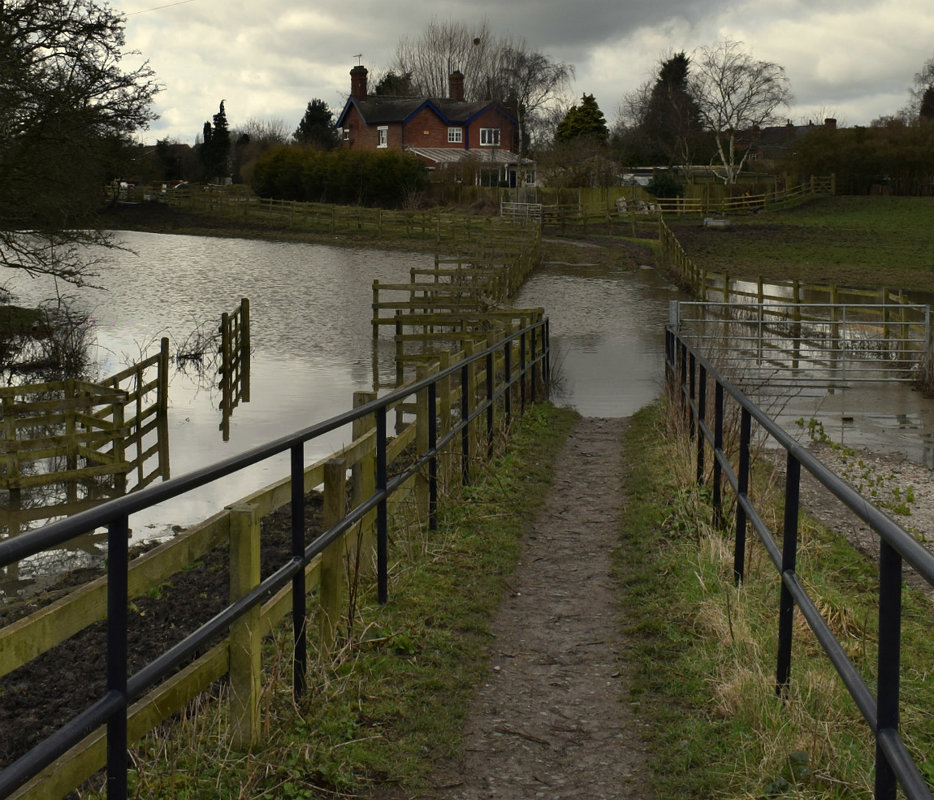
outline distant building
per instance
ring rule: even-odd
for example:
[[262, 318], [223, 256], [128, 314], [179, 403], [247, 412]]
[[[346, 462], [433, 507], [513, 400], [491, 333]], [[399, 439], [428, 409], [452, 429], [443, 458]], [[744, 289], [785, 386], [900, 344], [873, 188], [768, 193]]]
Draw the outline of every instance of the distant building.
[[430, 170], [449, 170], [465, 182], [486, 185], [505, 183], [515, 187], [519, 158], [511, 149], [518, 125], [516, 119], [495, 101], [468, 102], [464, 101], [464, 75], [456, 71], [449, 77], [449, 98], [398, 97], [367, 94], [367, 68], [357, 65], [351, 71], [351, 93], [336, 122], [342, 148], [372, 151], [384, 149], [410, 153], [420, 158]]

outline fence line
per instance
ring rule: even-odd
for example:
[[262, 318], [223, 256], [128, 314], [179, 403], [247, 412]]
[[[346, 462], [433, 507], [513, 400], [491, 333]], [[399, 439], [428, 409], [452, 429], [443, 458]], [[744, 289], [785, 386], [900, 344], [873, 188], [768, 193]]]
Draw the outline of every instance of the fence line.
[[[186, 566], [194, 556], [231, 537], [241, 543], [232, 553], [232, 570], [242, 575], [257, 575], [251, 560], [262, 514], [290, 503], [293, 521], [304, 521], [305, 492], [324, 485], [325, 503], [344, 509], [332, 492], [344, 492], [343, 481], [333, 477], [348, 470], [371, 479], [355, 481], [349, 509], [323, 532], [294, 529], [293, 557], [263, 582], [251, 579], [240, 585], [245, 595], [135, 675], [111, 683], [106, 694], [75, 719], [0, 773], [0, 797], [5, 797], [31, 779], [30, 788], [17, 796], [39, 798], [64, 794], [100, 768], [106, 751], [113, 797], [126, 797], [126, 746], [179, 708], [230, 668], [232, 685], [241, 688], [239, 705], [232, 709], [235, 746], [256, 742], [259, 696], [243, 687], [256, 687], [259, 638], [290, 610], [302, 609], [294, 618], [295, 642], [304, 642], [305, 596], [315, 587], [332, 620], [334, 596], [345, 577], [339, 569], [327, 566], [330, 551], [356, 541], [356, 532], [372, 521], [375, 532], [378, 594], [384, 603], [388, 593], [387, 535], [391, 514], [414, 502], [420, 523], [434, 526], [445, 465], [457, 458], [460, 481], [469, 484], [476, 462], [492, 455], [496, 416], [508, 430], [514, 406], [536, 401], [546, 384], [548, 357], [547, 320], [498, 339], [487, 347], [442, 359], [447, 365], [424, 366], [422, 379], [380, 399], [372, 398], [348, 412], [212, 466], [123, 497], [36, 531], [0, 542], [0, 567], [53, 547], [86, 530], [108, 526], [108, 577], [55, 604], [57, 626], [46, 609], [0, 631], [0, 664], [5, 673], [107, 612], [110, 627], [108, 675], [126, 675], [126, 601]], [[235, 505], [128, 566], [125, 534], [131, 514], [285, 451], [292, 452], [292, 475]], [[301, 455], [305, 442], [350, 423], [366, 431], [338, 453], [305, 469]], [[388, 436], [386, 414], [413, 395], [422, 411], [395, 439]], [[232, 637], [189, 664], [190, 655], [230, 624]], [[299, 644], [294, 657], [296, 690], [303, 688], [306, 655]], [[412, 444], [418, 445], [413, 461], [410, 453], [393, 478], [387, 469]], [[238, 626], [235, 622], [255, 610], [253, 622]], [[107, 731], [84, 736], [106, 721]], [[245, 647], [250, 655], [244, 659], [233, 657]]]
[[482, 244], [503, 233], [511, 233], [518, 227], [534, 228], [534, 221], [504, 220], [487, 216], [453, 212], [445, 209], [417, 210], [397, 210], [262, 198], [228, 187], [215, 190], [197, 189], [172, 190], [163, 194], [146, 194], [149, 199], [195, 212], [331, 235], [363, 233], [390, 234], [416, 237], [423, 240], [430, 237], [439, 243]]
[[708, 352], [719, 351], [721, 370], [730, 375], [741, 375], [742, 385], [775, 387], [782, 385], [798, 389], [806, 385], [842, 385], [863, 381], [894, 381], [917, 382], [923, 375], [930, 360], [929, 306], [901, 306], [900, 324], [893, 323], [889, 307], [864, 304], [763, 303], [734, 301], [728, 302], [672, 302], [669, 322], [698, 347]]
[[[296, 646], [294, 684], [297, 693], [304, 689], [305, 596], [317, 589], [322, 619], [334, 620], [340, 612], [341, 581], [348, 580], [335, 553], [361, 546], [376, 559], [379, 598], [387, 597], [387, 530], [413, 516], [418, 524], [433, 527], [445, 488], [472, 481], [477, 463], [492, 456], [496, 421], [507, 431], [516, 404], [520, 412], [544, 392], [550, 370], [547, 318], [530, 311], [499, 308], [474, 316], [437, 307], [425, 329], [434, 338], [432, 350], [416, 361], [404, 357], [399, 364], [415, 365], [416, 379], [381, 399], [373, 392], [354, 393], [354, 410], [244, 454], [51, 525], [13, 542], [0, 542], [0, 567], [67, 538], [63, 530], [108, 526], [109, 575], [0, 630], [0, 677], [22, 666], [98, 619], [109, 618], [111, 659], [123, 663], [119, 609], [215, 548], [231, 541], [231, 580], [244, 596], [220, 615], [230, 621], [230, 636], [195, 661], [185, 661], [218, 627], [217, 616], [118, 688], [121, 708], [103, 709], [106, 697], [84, 712], [93, 716], [85, 731], [107, 720], [107, 726], [82, 739], [71, 723], [0, 773], [0, 796], [28, 782], [16, 796], [34, 798], [65, 794], [108, 762], [116, 787], [125, 787], [125, 751], [113, 742], [135, 741], [224, 674], [229, 674], [235, 700], [231, 708], [233, 747], [247, 748], [254, 742], [258, 729], [258, 642], [292, 609]], [[240, 501], [129, 564], [122, 543], [130, 514], [287, 449], [292, 453], [290, 476]], [[512, 251], [530, 240], [523, 235], [508, 248], [495, 241], [475, 250], [506, 252], [501, 264], [483, 265], [478, 258], [437, 259], [434, 270], [412, 270], [406, 290], [423, 307], [453, 281], [489, 292], [503, 304], [532, 267], [538, 249], [519, 257]], [[293, 520], [304, 520], [305, 495], [320, 489], [330, 516], [324, 533], [293, 528], [293, 559], [260, 585], [253, 559], [261, 517], [289, 505]], [[352, 443], [305, 469], [301, 455], [305, 441], [351, 423]], [[230, 343], [248, 333], [248, 305], [239, 323], [222, 322]], [[315, 641], [325, 651], [334, 627], [322, 626]], [[396, 414], [395, 437], [389, 437], [387, 414]], [[447, 338], [443, 332], [461, 328], [470, 335]], [[343, 475], [350, 473], [350, 499], [346, 503]], [[407, 326], [423, 324], [414, 313], [407, 315]], [[167, 679], [169, 662], [184, 667]], [[237, 372], [232, 366], [222, 368], [232, 379]]]
[[[895, 798], [897, 785], [910, 800], [932, 800], [932, 792], [904, 744], [899, 728], [901, 625], [901, 592], [903, 561], [915, 569], [929, 585], [934, 586], [934, 554], [819, 461], [733, 385], [699, 350], [685, 341], [675, 329], [666, 328], [666, 376], [670, 392], [688, 419], [691, 438], [697, 437], [697, 481], [703, 483], [706, 449], [713, 451], [712, 497], [715, 525], [725, 524], [722, 515], [724, 478], [736, 497], [734, 540], [734, 577], [737, 582], [744, 581], [747, 525], [751, 525], [765, 547], [781, 578], [776, 677], [776, 694], [784, 697], [790, 681], [795, 608], [800, 610], [875, 737], [877, 744], [875, 798]], [[803, 467], [878, 535], [880, 545], [878, 658], [875, 696], [834, 635], [797, 570], [797, 553], [800, 475]], [[780, 545], [757, 510], [748, 494], [753, 423], [787, 453], [783, 528]], [[732, 464], [724, 448], [724, 422], [729, 412], [726, 401], [731, 399], [741, 418], [737, 465]], [[708, 384], [713, 384], [714, 400], [712, 413], [707, 404]]]
[[223, 312], [219, 329], [220, 335], [220, 355], [221, 421], [219, 425], [224, 441], [228, 441], [230, 432], [230, 419], [234, 411], [241, 401], [247, 404], [250, 400], [250, 363], [251, 355], [249, 302], [248, 298], [242, 298], [239, 306], [231, 313]]
[[164, 338], [155, 354], [96, 384], [74, 379], [38, 384], [0, 388], [2, 415], [3, 453], [0, 457], [0, 488], [6, 495], [0, 529], [6, 527], [8, 536], [17, 536], [28, 522], [73, 514], [105, 499], [127, 493], [129, 475], [135, 475], [134, 488], [142, 488], [169, 473], [167, 415], [168, 401], [168, 340]]
[[885, 287], [874, 289], [861, 289], [828, 284], [806, 283], [796, 279], [768, 282], [760, 275], [753, 281], [740, 281], [726, 273], [710, 272], [698, 267], [663, 219], [659, 218], [659, 238], [664, 261], [677, 272], [683, 285], [700, 300], [740, 305], [752, 303], [768, 307], [769, 314], [780, 317], [790, 323], [799, 324], [808, 318], [806, 307], [845, 305], [848, 297], [865, 308], [862, 313], [876, 320], [884, 340], [891, 342], [919, 339], [924, 341], [920, 377], [930, 375], [932, 355], [931, 333], [925, 305], [913, 304], [904, 290]]
[[741, 195], [712, 197], [707, 193], [701, 197], [657, 198], [649, 194], [641, 187], [615, 187], [605, 190], [603, 203], [598, 204], [580, 194], [575, 203], [541, 203], [541, 224], [564, 227], [568, 225], [609, 225], [614, 221], [629, 219], [631, 225], [666, 215], [678, 214], [717, 215], [736, 213], [748, 213], [761, 210], [767, 207], [787, 204], [818, 195], [835, 193], [834, 176], [812, 177], [806, 182], [791, 187]]

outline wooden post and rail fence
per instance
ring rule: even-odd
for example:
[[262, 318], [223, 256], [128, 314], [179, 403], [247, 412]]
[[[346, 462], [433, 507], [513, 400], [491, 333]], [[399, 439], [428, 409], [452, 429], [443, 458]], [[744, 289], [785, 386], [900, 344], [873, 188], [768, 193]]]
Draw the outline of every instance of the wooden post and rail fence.
[[[36, 521], [68, 516], [99, 503], [170, 477], [168, 430], [169, 339], [162, 338], [158, 352], [97, 383], [75, 379], [0, 388], [0, 535], [16, 536]], [[219, 330], [220, 348], [221, 429], [225, 442], [229, 437], [230, 418], [237, 405], [250, 399], [250, 328], [248, 299], [244, 298], [232, 313], [223, 313]]]
[[0, 444], [0, 511], [0, 532], [15, 537], [32, 522], [71, 515], [107, 499], [125, 494], [129, 488], [143, 488], [159, 478], [169, 478], [167, 418], [168, 396], [168, 339], [162, 339], [159, 352], [96, 384], [76, 379], [0, 388], [0, 406], [2, 433]]
[[249, 302], [248, 298], [242, 298], [239, 306], [231, 313], [223, 312], [219, 329], [220, 337], [220, 368], [221, 410], [222, 418], [219, 425], [224, 441], [229, 441], [231, 416], [240, 402], [246, 403], [250, 402], [250, 372], [251, 350]]
[[[547, 320], [523, 329], [513, 328], [505, 339], [493, 332], [490, 345], [470, 346], [458, 352], [444, 351], [436, 362], [420, 365], [417, 382], [377, 400], [374, 393], [356, 393], [353, 411], [296, 434], [292, 443], [272, 443], [293, 453], [291, 475], [252, 494], [129, 563], [125, 573], [127, 601], [159, 586], [214, 548], [230, 547], [231, 605], [255, 598], [251, 606], [230, 623], [230, 634], [175, 672], [154, 678], [131, 675], [126, 703], [127, 742], [136, 741], [183, 707], [216, 680], [228, 674], [231, 688], [231, 746], [243, 750], [257, 744], [260, 734], [261, 640], [292, 611], [300, 610], [302, 637], [309, 633], [304, 615], [317, 615], [316, 649], [323, 658], [332, 644], [354, 580], [377, 569], [381, 598], [385, 601], [386, 530], [434, 526], [439, 503], [456, 496], [456, 485], [470, 481], [480, 463], [491, 457], [500, 431], [508, 432], [512, 419], [545, 390], [548, 366]], [[107, 615], [109, 581], [104, 576], [0, 630], [0, 678]], [[21, 786], [16, 798], [61, 797], [107, 764], [107, 733], [99, 729], [75, 742], [33, 775], [19, 761], [0, 772], [0, 797], [7, 797], [10, 786]], [[302, 563], [283, 578], [279, 571], [261, 584], [259, 577], [260, 519], [291, 503], [293, 519], [303, 520], [304, 497], [315, 490], [323, 494], [324, 518], [321, 531], [300, 530], [295, 557]], [[30, 551], [31, 539], [62, 540], [84, 524], [105, 524], [125, 508], [141, 509], [204, 483], [210, 477], [191, 474], [112, 502], [12, 540], [0, 541], [0, 567]], [[302, 442], [353, 421], [353, 440], [335, 453], [307, 467], [301, 461]], [[403, 402], [415, 409], [415, 418], [393, 438], [387, 434], [386, 415]], [[269, 457], [268, 446], [228, 460], [242, 468]], [[295, 687], [303, 687], [305, 660], [296, 655]], [[234, 469], [223, 462], [203, 471], [221, 477]], [[175, 648], [191, 640], [194, 653], [205, 634], [204, 626]], [[299, 594], [290, 578], [303, 586]]]
[[658, 219], [658, 232], [663, 261], [676, 272], [682, 285], [700, 301], [719, 308], [721, 317], [729, 308], [756, 307], [766, 314], [770, 325], [784, 323], [789, 326], [794, 339], [800, 339], [802, 327], [812, 323], [828, 326], [832, 336], [839, 336], [844, 322], [841, 316], [845, 309], [855, 309], [864, 329], [874, 327], [874, 336], [880, 340], [879, 349], [911, 356], [918, 364], [918, 379], [926, 381], [932, 377], [932, 334], [927, 306], [913, 303], [905, 290], [886, 287], [863, 289], [840, 286], [835, 283], [815, 283], [798, 280], [768, 281], [758, 275], [755, 280], [740, 280], [727, 273], [704, 270], [689, 256], [662, 217]]
[[228, 191], [224, 186], [207, 189], [194, 188], [147, 195], [151, 199], [191, 211], [314, 233], [333, 235], [341, 234], [390, 235], [417, 238], [422, 241], [433, 238], [437, 244], [473, 246], [482, 244], [503, 235], [510, 235], [518, 227], [527, 227], [533, 231], [537, 225], [530, 221], [527, 226], [489, 216], [463, 213], [440, 208], [424, 210], [396, 210], [262, 198], [250, 194]]
[[[507, 247], [500, 246], [479, 257], [436, 258], [434, 269], [411, 269], [409, 283], [390, 283], [374, 281], [372, 287], [372, 328], [374, 341], [379, 338], [381, 328], [390, 327], [395, 343], [396, 387], [404, 382], [406, 366], [436, 359], [439, 350], [487, 341], [491, 330], [503, 335], [513, 324], [526, 325], [545, 316], [542, 309], [515, 309], [507, 304], [537, 264], [539, 252], [537, 239], [526, 239]], [[374, 387], [380, 387], [379, 375], [374, 373]]]
[[[477, 258], [449, 270], [439, 259], [438, 270], [414, 271], [405, 291], [418, 305], [404, 310], [407, 328], [417, 324], [436, 336], [418, 340], [426, 355], [416, 361], [414, 380], [379, 398], [376, 391], [354, 393], [352, 411], [215, 465], [112, 501], [13, 539], [0, 540], [0, 568], [74, 536], [83, 527], [109, 527], [109, 542], [125, 540], [130, 514], [283, 452], [291, 452], [290, 475], [250, 495], [123, 566], [120, 546], [108, 558], [110, 575], [91, 582], [0, 630], [0, 679], [120, 607], [171, 579], [214, 549], [229, 548], [231, 605], [173, 648], [177, 668], [151, 675], [155, 662], [124, 682], [123, 725], [91, 707], [95, 733], [52, 746], [46, 739], [0, 773], [0, 797], [35, 798], [61, 797], [106, 765], [116, 787], [126, 786], [126, 749], [120, 742], [108, 744], [108, 735], [125, 730], [126, 743], [135, 742], [186, 705], [212, 683], [227, 675], [231, 686], [231, 746], [239, 751], [251, 748], [260, 738], [261, 640], [291, 612], [295, 647], [293, 684], [297, 693], [304, 690], [307, 672], [306, 647], [326, 658], [358, 582], [375, 576], [380, 600], [388, 598], [388, 534], [436, 526], [439, 505], [458, 496], [459, 486], [470, 482], [524, 409], [546, 394], [550, 365], [548, 323], [539, 310], [510, 309], [504, 305], [534, 261], [533, 256], [488, 264], [489, 277], [476, 274], [485, 267]], [[259, 567], [260, 520], [286, 505], [292, 510], [293, 559], [261, 582]], [[477, 316], [422, 291], [423, 287], [441, 287], [455, 277], [465, 287], [492, 293], [501, 306]], [[349, 423], [351, 442], [315, 464], [304, 465], [303, 444]], [[306, 529], [304, 507], [311, 492], [321, 494], [324, 518], [320, 530]], [[388, 433], [387, 416], [397, 415], [395, 435]], [[118, 660], [126, 644], [108, 645]], [[126, 673], [126, 666], [108, 667], [108, 674]], [[415, 311], [430, 311], [430, 321], [417, 319]], [[381, 326], [374, 306], [374, 332]], [[312, 629], [307, 617], [318, 618]]]
[[770, 207], [782, 206], [820, 195], [833, 195], [836, 189], [834, 176], [812, 177], [802, 183], [784, 188], [772, 187], [764, 190], [757, 186], [750, 186], [743, 194], [728, 194], [722, 186], [713, 186], [709, 183], [689, 185], [690, 195], [676, 198], [656, 198], [640, 186], [610, 187], [573, 190], [539, 190], [538, 202], [524, 203], [505, 201], [501, 202], [501, 215], [509, 219], [539, 221], [542, 226], [564, 228], [568, 226], [582, 227], [586, 231], [589, 226], [604, 226], [611, 231], [622, 222], [628, 222], [636, 236], [637, 229], [664, 215], [714, 215], [754, 213]]

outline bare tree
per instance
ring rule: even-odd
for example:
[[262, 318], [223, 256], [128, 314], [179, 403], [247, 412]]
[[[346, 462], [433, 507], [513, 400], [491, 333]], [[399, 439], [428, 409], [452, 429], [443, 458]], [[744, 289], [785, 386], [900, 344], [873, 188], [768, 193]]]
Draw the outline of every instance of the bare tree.
[[252, 117], [236, 129], [237, 136], [248, 135], [251, 142], [267, 147], [285, 144], [289, 141], [290, 131], [285, 121], [280, 118], [262, 119]]
[[692, 60], [691, 94], [697, 102], [703, 125], [713, 133], [722, 170], [719, 176], [727, 186], [734, 184], [746, 161], [753, 144], [757, 130], [776, 121], [776, 110], [790, 102], [791, 95], [784, 68], [774, 63], [756, 60], [742, 49], [742, 43], [727, 40], [710, 47], [702, 48]]
[[529, 48], [524, 40], [494, 36], [486, 22], [475, 28], [453, 22], [441, 23], [435, 20], [429, 23], [416, 39], [403, 38], [397, 47], [391, 70], [394, 74], [406, 76], [413, 94], [431, 97], [447, 96], [449, 76], [456, 70], [464, 74], [464, 99], [470, 101], [492, 100], [499, 102], [516, 116], [519, 125], [520, 151], [532, 133], [540, 133], [537, 123], [548, 116], [546, 111], [564, 99], [562, 94], [573, 75], [573, 67], [553, 60]]
[[624, 129], [630, 129], [640, 126], [647, 115], [652, 96], [654, 81], [650, 79], [646, 81], [637, 88], [624, 95], [617, 108], [617, 127]]
[[508, 42], [494, 36], [486, 22], [475, 28], [460, 23], [432, 20], [416, 38], [404, 37], [397, 46], [391, 68], [392, 73], [407, 77], [413, 96], [446, 97], [448, 90], [448, 80], [453, 71], [458, 70], [464, 75], [464, 96], [466, 100], [500, 99], [491, 97], [492, 80], [502, 69], [502, 51]]
[[74, 283], [81, 283], [92, 268], [86, 244], [113, 244], [106, 234], [94, 228], [93, 216], [100, 206], [106, 181], [118, 177], [119, 156], [125, 151], [132, 133], [147, 126], [153, 116], [148, 109], [157, 88], [148, 63], [124, 71], [124, 18], [97, 0], [9, 0], [0, 3], [0, 234], [0, 265], [25, 270], [32, 274], [52, 274]]
[[543, 131], [536, 125], [548, 119], [548, 111], [558, 104], [563, 104], [564, 94], [573, 75], [573, 66], [554, 61], [539, 52], [527, 49], [523, 42], [505, 48], [503, 55], [502, 81], [503, 87], [498, 99], [513, 110], [517, 118], [519, 139], [519, 155], [521, 160], [526, 139], [541, 139]]
[[907, 107], [901, 110], [895, 117], [902, 119], [906, 124], [910, 124], [922, 118], [929, 119], [934, 118], [934, 56], [926, 61], [921, 70], [914, 75], [913, 86], [909, 89], [910, 99]]

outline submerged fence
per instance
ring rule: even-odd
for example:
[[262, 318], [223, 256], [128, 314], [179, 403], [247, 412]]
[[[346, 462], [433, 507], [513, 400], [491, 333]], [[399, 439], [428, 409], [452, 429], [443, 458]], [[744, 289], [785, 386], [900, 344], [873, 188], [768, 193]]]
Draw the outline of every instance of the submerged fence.
[[659, 218], [658, 235], [664, 261], [677, 272], [682, 284], [701, 301], [733, 303], [784, 304], [788, 305], [811, 304], [837, 305], [842, 304], [861, 304], [878, 306], [885, 311], [881, 322], [887, 326], [906, 322], [915, 324], [923, 320], [906, 309], [914, 304], [904, 290], [885, 287], [866, 289], [840, 286], [834, 283], [814, 283], [797, 280], [767, 281], [760, 276], [753, 280], [738, 279], [726, 272], [715, 272], [700, 268], [687, 253], [665, 221]]
[[[724, 480], [736, 499], [734, 538], [734, 575], [737, 582], [744, 580], [747, 527], [751, 526], [765, 548], [780, 577], [781, 585], [777, 631], [776, 693], [784, 696], [790, 681], [795, 609], [801, 612], [876, 739], [875, 799], [895, 799], [898, 787], [909, 800], [932, 800], [932, 792], [906, 747], [899, 726], [903, 562], [913, 568], [929, 585], [934, 586], [934, 554], [815, 458], [728, 380], [701, 351], [670, 326], [666, 331], [666, 375], [670, 391], [679, 400], [697, 442], [697, 481], [702, 483], [707, 453], [713, 451], [712, 498], [715, 522], [722, 525]], [[878, 653], [875, 677], [864, 677], [850, 659], [807, 588], [807, 576], [798, 574], [799, 496], [802, 467], [837, 498], [849, 513], [868, 525], [879, 538]], [[782, 448], [786, 455], [783, 528], [778, 535], [769, 530], [749, 494], [752, 441], [763, 436]], [[740, 414], [737, 462], [733, 464], [724, 446], [724, 427], [729, 414]], [[713, 390], [713, 409], [708, 406], [711, 385]]]
[[[0, 772], [0, 797], [45, 798], [65, 795], [106, 764], [108, 797], [113, 800], [127, 797], [128, 746], [185, 705], [212, 682], [227, 674], [231, 685], [232, 747], [249, 748], [259, 734], [260, 639], [291, 611], [294, 644], [293, 683], [296, 694], [304, 691], [309, 643], [306, 602], [313, 588], [318, 592], [320, 646], [327, 650], [340, 609], [344, 549], [359, 541], [374, 553], [378, 600], [388, 600], [389, 527], [393, 511], [401, 502], [413, 503], [424, 526], [435, 527], [444, 484], [469, 483], [477, 463], [493, 455], [494, 434], [544, 393], [550, 369], [548, 321], [543, 319], [499, 337], [474, 353], [449, 356], [449, 366], [421, 365], [417, 381], [382, 397], [360, 392], [352, 410], [213, 465], [117, 499], [44, 528], [0, 542], [0, 568], [60, 546], [85, 532], [106, 526], [108, 547], [107, 576], [0, 631], [0, 676], [18, 668], [99, 618], [107, 619], [106, 688], [89, 706]], [[128, 603], [185, 568], [210, 549], [229, 544], [232, 600], [225, 608], [134, 674], [128, 675]], [[134, 513], [223, 478], [275, 455], [290, 453], [291, 475], [227, 509], [131, 563], [128, 554], [127, 530]], [[286, 505], [292, 512], [292, 555], [261, 581], [257, 557], [260, 517]], [[304, 467], [304, 444], [350, 424], [354, 441], [324, 461]], [[324, 530], [311, 530], [305, 522], [306, 493], [321, 485], [324, 492]], [[388, 432], [387, 414], [406, 403], [416, 419], [393, 438]]]
[[250, 402], [250, 374], [251, 350], [249, 302], [248, 298], [242, 298], [238, 307], [231, 313], [223, 312], [219, 329], [220, 339], [220, 367], [221, 411], [222, 419], [219, 425], [224, 441], [228, 441], [230, 433], [230, 418], [240, 402], [246, 403]]
[[741, 374], [745, 385], [798, 389], [807, 385], [843, 387], [858, 382], [893, 381], [916, 383], [929, 371], [931, 356], [930, 310], [928, 306], [857, 304], [783, 303], [771, 302], [672, 302], [669, 323], [703, 352], [717, 352], [721, 370], [732, 376]]
[[167, 414], [168, 402], [168, 340], [163, 338], [158, 352], [96, 384], [75, 379], [0, 388], [0, 512], [0, 532], [14, 537], [34, 522], [74, 513], [133, 488], [138, 489], [169, 475]]

